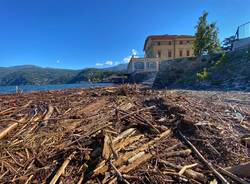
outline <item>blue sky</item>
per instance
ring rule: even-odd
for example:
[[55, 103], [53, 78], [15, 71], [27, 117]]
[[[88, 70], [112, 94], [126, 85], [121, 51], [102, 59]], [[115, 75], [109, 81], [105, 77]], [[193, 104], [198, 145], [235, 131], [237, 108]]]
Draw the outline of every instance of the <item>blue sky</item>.
[[205, 10], [209, 12], [209, 21], [216, 21], [220, 31], [219, 36], [221, 40], [235, 33], [237, 26], [250, 20], [250, 0], [141, 0], [0, 0], [0, 66], [10, 66], [27, 64], [31, 64], [48, 67], [79, 69], [89, 67], [107, 67], [118, 63], [122, 63], [127, 61], [133, 52], [143, 56], [143, 46], [146, 36], [154, 34], [194, 34], [195, 30], [194, 28], [200, 15]]

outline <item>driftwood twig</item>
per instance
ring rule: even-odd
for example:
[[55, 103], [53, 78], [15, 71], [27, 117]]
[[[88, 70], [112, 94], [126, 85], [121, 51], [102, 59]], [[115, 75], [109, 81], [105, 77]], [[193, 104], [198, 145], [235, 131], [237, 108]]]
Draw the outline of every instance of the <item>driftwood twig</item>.
[[181, 136], [186, 143], [190, 146], [197, 155], [206, 165], [215, 175], [215, 176], [219, 178], [223, 184], [229, 184], [229, 182], [214, 168], [212, 164], [205, 159], [193, 144], [180, 132], [182, 131], [179, 131], [180, 136]]

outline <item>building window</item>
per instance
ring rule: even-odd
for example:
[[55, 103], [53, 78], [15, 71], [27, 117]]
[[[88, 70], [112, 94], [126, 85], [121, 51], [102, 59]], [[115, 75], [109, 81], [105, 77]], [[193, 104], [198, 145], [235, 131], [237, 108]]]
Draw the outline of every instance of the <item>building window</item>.
[[188, 49], [186, 52], [186, 56], [190, 56], [190, 51]]
[[182, 45], [183, 43], [183, 41], [179, 41], [179, 44]]
[[169, 40], [168, 45], [171, 45], [173, 43], [170, 41]]
[[158, 51], [157, 56], [159, 59], [161, 56], [161, 51]]
[[162, 44], [159, 42], [157, 42], [157, 45], [160, 46]]
[[146, 65], [146, 69], [149, 70], [156, 70], [156, 62], [147, 62]]
[[179, 56], [182, 57], [183, 53], [182, 54], [182, 50], [179, 51]]
[[190, 44], [190, 41], [186, 41], [187, 44]]
[[171, 58], [172, 56], [172, 55], [171, 51], [168, 51], [168, 58]]
[[135, 70], [144, 70], [144, 63], [142, 62], [135, 62], [134, 65]]

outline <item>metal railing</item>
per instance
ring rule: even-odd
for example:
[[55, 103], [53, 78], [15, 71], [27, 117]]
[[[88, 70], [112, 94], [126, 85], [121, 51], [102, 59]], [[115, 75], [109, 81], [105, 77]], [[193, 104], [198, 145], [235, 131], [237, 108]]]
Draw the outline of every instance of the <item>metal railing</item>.
[[241, 39], [250, 37], [250, 22], [248, 22], [239, 26], [236, 33], [236, 37], [237, 39]]
[[131, 58], [131, 60], [129, 61], [136, 62], [147, 62], [154, 61], [158, 61], [161, 59], [159, 58], [148, 58], [142, 57], [139, 57], [135, 58]]

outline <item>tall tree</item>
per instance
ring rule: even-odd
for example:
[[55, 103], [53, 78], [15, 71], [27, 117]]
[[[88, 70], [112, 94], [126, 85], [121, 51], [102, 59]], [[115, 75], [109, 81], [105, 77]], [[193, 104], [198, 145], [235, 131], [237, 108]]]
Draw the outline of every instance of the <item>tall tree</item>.
[[204, 54], [211, 53], [220, 49], [220, 43], [218, 37], [218, 29], [215, 22], [210, 24], [207, 21], [207, 19], [208, 13], [206, 12], [205, 11], [201, 17], [199, 17], [198, 25], [197, 23], [196, 29], [194, 45], [194, 53], [196, 56], [200, 56]]

